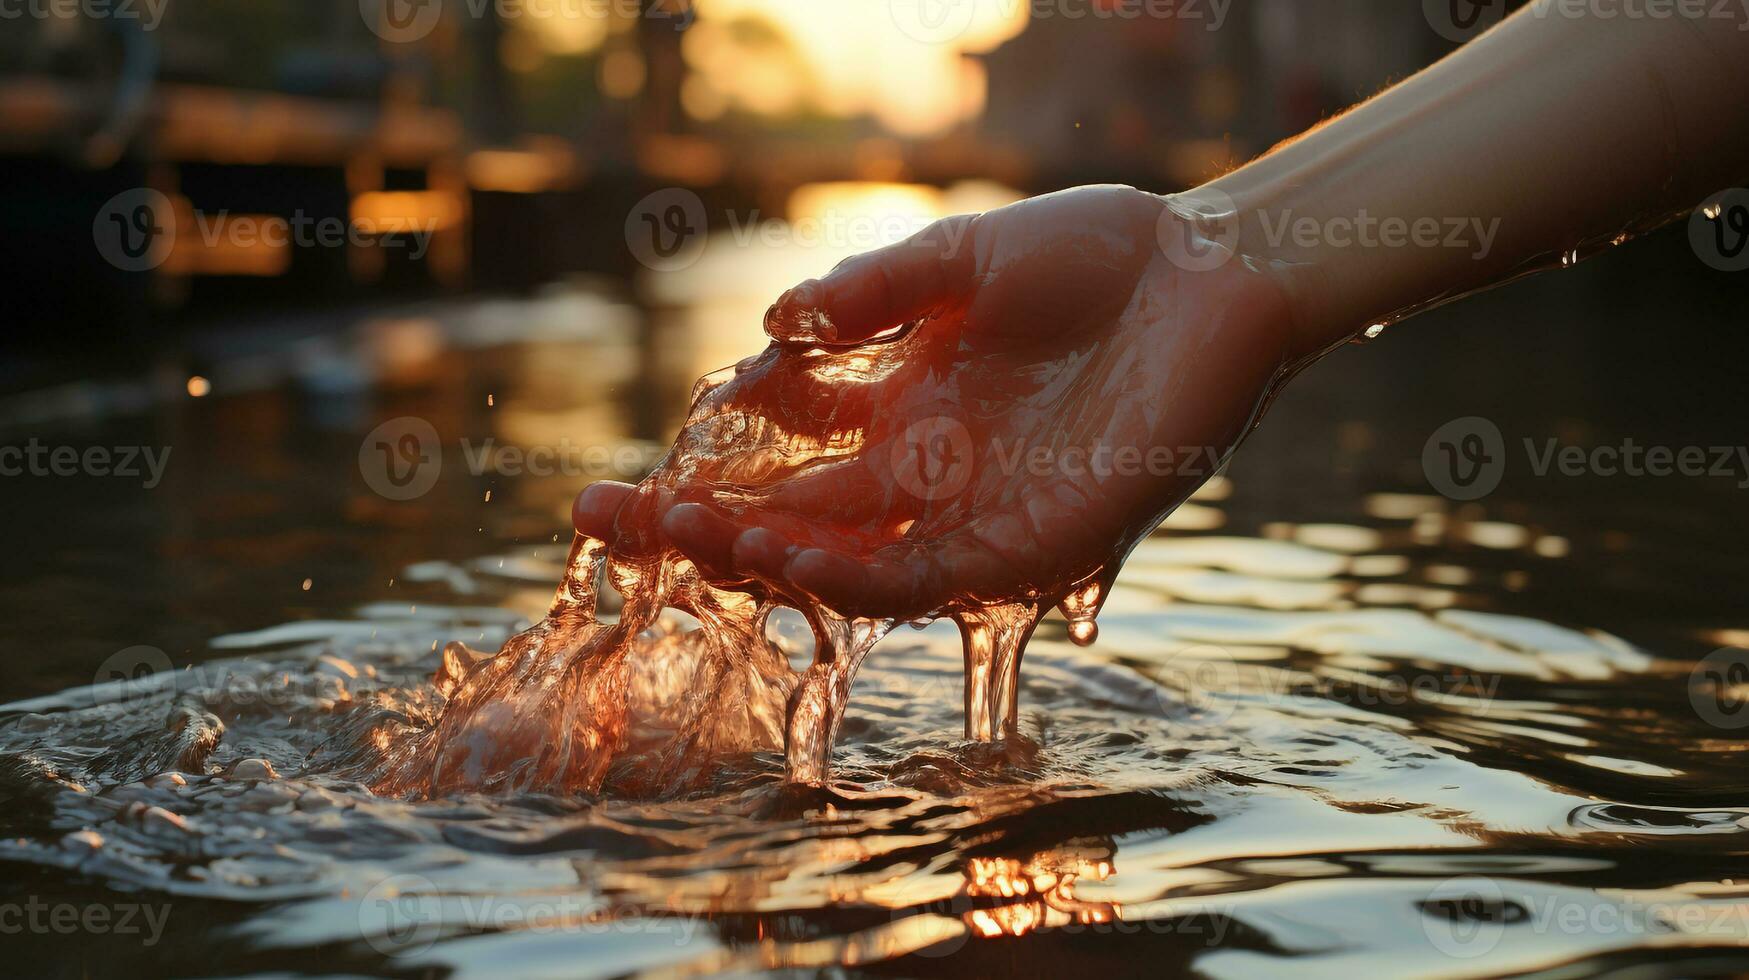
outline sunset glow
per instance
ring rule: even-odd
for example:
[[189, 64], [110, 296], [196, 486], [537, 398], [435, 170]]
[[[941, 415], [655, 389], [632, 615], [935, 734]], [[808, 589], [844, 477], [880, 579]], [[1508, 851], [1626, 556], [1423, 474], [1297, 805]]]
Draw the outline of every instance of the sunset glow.
[[[700, 82], [728, 104], [756, 113], [777, 114], [807, 109], [838, 117], [869, 113], [889, 129], [908, 136], [939, 132], [983, 109], [983, 75], [975, 64], [969, 67], [963, 55], [988, 51], [1024, 30], [1029, 14], [1026, 4], [976, 4], [964, 31], [935, 43], [903, 28], [909, 10], [902, 5], [821, 3], [817, 0], [698, 0], [699, 22], [688, 32], [683, 49]], [[764, 25], [779, 35], [780, 46], [762, 43], [758, 30], [741, 30], [738, 21]], [[695, 93], [689, 101], [707, 102], [709, 96]]]

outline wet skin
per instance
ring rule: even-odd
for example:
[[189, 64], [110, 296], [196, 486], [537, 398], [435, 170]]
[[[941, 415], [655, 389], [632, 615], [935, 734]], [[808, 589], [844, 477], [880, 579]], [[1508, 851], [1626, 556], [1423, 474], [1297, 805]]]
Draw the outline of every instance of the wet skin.
[[1274, 278], [1235, 260], [1210, 271], [1188, 272], [1169, 261], [1159, 241], [1180, 230], [1159, 197], [1124, 187], [1098, 185], [1047, 195], [979, 215], [946, 219], [904, 243], [850, 259], [827, 275], [792, 288], [767, 312], [766, 330], [775, 340], [765, 351], [701, 382], [683, 432], [663, 464], [639, 486], [598, 482], [578, 496], [573, 514], [578, 531], [603, 540], [621, 561], [680, 550], [715, 584], [802, 604], [813, 598], [844, 615], [904, 619], [1013, 600], [1055, 602], [1080, 582], [1110, 576], [1133, 544], [1201, 484], [1247, 432], [1293, 360], [1290, 311]]

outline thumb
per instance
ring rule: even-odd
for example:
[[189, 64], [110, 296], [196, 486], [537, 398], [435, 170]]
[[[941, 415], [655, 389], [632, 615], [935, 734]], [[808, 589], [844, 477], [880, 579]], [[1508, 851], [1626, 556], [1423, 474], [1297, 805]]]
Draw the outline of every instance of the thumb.
[[765, 315], [765, 332], [780, 342], [820, 342], [828, 344], [857, 344], [885, 331], [959, 303], [973, 283], [976, 263], [970, 238], [977, 215], [961, 215], [939, 220], [904, 241], [846, 259], [822, 279], [810, 279], [784, 293]]

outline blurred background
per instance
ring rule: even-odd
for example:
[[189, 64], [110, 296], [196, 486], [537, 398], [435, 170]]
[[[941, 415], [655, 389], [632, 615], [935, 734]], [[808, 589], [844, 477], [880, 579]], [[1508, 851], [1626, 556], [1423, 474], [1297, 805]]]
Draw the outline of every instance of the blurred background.
[[[65, 13], [10, 18], [0, 46], [0, 153], [9, 235], [6, 263], [54, 334], [28, 339], [141, 353], [198, 323], [409, 297], [477, 292], [524, 293], [590, 275], [622, 281], [640, 270], [622, 235], [623, 217], [652, 189], [693, 190], [716, 218], [795, 222], [831, 211], [915, 217], [959, 203], [984, 204], [1080, 183], [1111, 180], [1164, 191], [1201, 182], [1432, 60], [1453, 46], [1406, 4], [1188, 0], [1164, 17], [1141, 16], [1136, 0], [1097, 0], [1037, 14], [1022, 0], [809, 2], [805, 0], [120, 0], [115, 7], [41, 5]], [[93, 221], [119, 193], [162, 193], [174, 226], [144, 269], [119, 269], [93, 246]], [[346, 223], [357, 241], [269, 243], [201, 233], [219, 223], [269, 215]]]
[[[673, 434], [693, 379], [760, 348], [759, 313], [785, 286], [934, 219], [1084, 182], [1122, 182], [1166, 192], [1210, 178], [1437, 59], [1466, 37], [1457, 6], [1382, 0], [1194, 0], [1151, 7], [1115, 0], [1030, 5], [1013, 0], [136, 0], [19, 6], [0, 26], [0, 272], [8, 328], [0, 334], [0, 446], [165, 451], [162, 478], [50, 470], [0, 479], [13, 526], [0, 609], [17, 649], [56, 652], [20, 658], [5, 683], [15, 697], [83, 682], [116, 649], [149, 643], [185, 662], [223, 631], [335, 613], [410, 587], [407, 567], [563, 543], [569, 497], [596, 477], [635, 478]], [[1678, 229], [1588, 263], [1425, 315], [1361, 351], [1328, 359], [1288, 392], [1240, 460], [1224, 510], [1186, 511], [1187, 532], [1353, 517], [1370, 492], [1429, 491], [1418, 462], [1427, 434], [1454, 417], [1484, 414], [1517, 438], [1741, 439], [1742, 279], [1699, 262]], [[1536, 481], [1514, 470], [1487, 506], [1520, 523], [1539, 506], [1599, 532], [1596, 549], [1659, 549], [1662, 521], [1717, 533], [1741, 492], [1729, 481]], [[1627, 591], [1656, 604], [1741, 571], [1729, 556], [1624, 562]], [[506, 448], [568, 461], [537, 470], [491, 454]], [[405, 466], [435, 461], [428, 485], [404, 495]], [[1648, 494], [1702, 496], [1701, 506], [1646, 503]], [[1614, 602], [1589, 617], [1633, 616], [1634, 603]], [[414, 455], [395, 456], [416, 419]]]

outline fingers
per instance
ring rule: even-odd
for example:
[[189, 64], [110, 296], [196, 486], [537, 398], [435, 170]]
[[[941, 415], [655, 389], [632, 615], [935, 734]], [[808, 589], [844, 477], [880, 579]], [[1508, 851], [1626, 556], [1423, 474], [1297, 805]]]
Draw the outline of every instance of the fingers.
[[800, 590], [842, 613], [860, 598], [865, 598], [868, 587], [868, 574], [863, 564], [843, 554], [819, 548], [811, 548], [799, 552], [786, 566], [785, 575], [789, 582]]
[[781, 533], [764, 527], [751, 527], [742, 531], [736, 538], [731, 550], [731, 566], [740, 573], [774, 582], [783, 580], [786, 565], [801, 550]]
[[1021, 590], [1023, 574], [1017, 564], [1000, 556], [970, 531], [963, 531], [948, 537], [933, 549], [931, 559], [935, 566], [937, 580], [948, 585], [956, 597], [983, 602], [995, 602], [1010, 598]]
[[784, 581], [783, 568], [799, 549], [781, 532], [753, 521], [763, 520], [767, 515], [733, 519], [711, 504], [696, 502], [675, 504], [661, 519], [661, 529], [668, 542], [696, 565], [707, 577], [720, 581], [759, 578], [775, 583]]
[[611, 481], [600, 481], [588, 486], [578, 495], [573, 505], [573, 521], [576, 531], [589, 537], [611, 544], [615, 536], [615, 518], [621, 508], [636, 489], [633, 485]]
[[1021, 571], [965, 530], [932, 542], [901, 541], [870, 553], [858, 551], [848, 543], [823, 542], [806, 548], [792, 543], [786, 536], [766, 528], [752, 528], [742, 531], [731, 551], [734, 574], [762, 579], [797, 600], [814, 599], [844, 616], [907, 619], [942, 611], [955, 600], [1000, 601], [1013, 597], [1025, 585]]
[[818, 523], [828, 522], [848, 526], [870, 525], [895, 511], [890, 480], [883, 480], [874, 463], [866, 459], [852, 458], [810, 468], [807, 472], [779, 481], [757, 500], [756, 506], [762, 511], [797, 515]]
[[[936, 540], [902, 540], [877, 548], [792, 520], [787, 515], [753, 512], [733, 518], [712, 504], [689, 502], [672, 505], [660, 519], [661, 535], [708, 579], [722, 586], [758, 581], [794, 602], [818, 601], [844, 616], [908, 619], [941, 611], [954, 601], [996, 602], [1024, 592], [1030, 579], [1047, 561], [1035, 551], [1038, 539], [1026, 530], [1026, 514], [1013, 514], [960, 529]], [[627, 500], [630, 488], [608, 483], [605, 489], [587, 489], [577, 504], [580, 531], [612, 524], [611, 502]]]
[[735, 521], [708, 503], [681, 503], [668, 510], [661, 523], [663, 533], [672, 545], [695, 564], [706, 577], [720, 583], [760, 580], [797, 601], [812, 597], [845, 614], [889, 615], [912, 605], [922, 577], [919, 571], [899, 562], [858, 559], [856, 546], [813, 529], [808, 544], [799, 544], [784, 531], [760, 522], [780, 520], [783, 515], [754, 513]]
[[610, 481], [599, 481], [584, 489], [573, 503], [573, 523], [577, 532], [604, 542], [615, 557], [624, 560], [639, 560], [657, 555], [663, 548], [655, 518], [671, 507], [673, 496], [670, 490], [649, 482], [636, 486]]
[[1010, 600], [1025, 589], [1026, 581], [1018, 566], [990, 549], [971, 532], [963, 530], [934, 541], [892, 544], [863, 559], [818, 547], [798, 551], [783, 570], [786, 582], [843, 615], [904, 620], [941, 612], [957, 601], [994, 602]]
[[709, 506], [699, 503], [680, 503], [668, 510], [661, 520], [662, 533], [678, 548], [708, 577], [720, 579], [730, 576], [733, 568], [732, 555], [733, 546], [742, 528]]
[[847, 259], [823, 278], [809, 280], [784, 293], [765, 315], [765, 330], [778, 341], [853, 344], [960, 302], [973, 284], [975, 261], [970, 236], [976, 216], [962, 215], [940, 220], [904, 241]]

